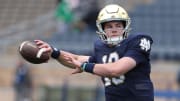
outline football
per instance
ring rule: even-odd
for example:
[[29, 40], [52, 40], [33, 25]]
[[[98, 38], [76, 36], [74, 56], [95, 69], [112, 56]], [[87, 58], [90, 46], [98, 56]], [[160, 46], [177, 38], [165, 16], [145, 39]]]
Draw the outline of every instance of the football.
[[39, 64], [47, 62], [49, 59], [50, 58], [49, 53], [44, 52], [45, 50], [45, 48], [43, 48], [39, 49], [37, 45], [36, 46], [35, 42], [31, 41], [25, 41], [21, 43], [19, 47], [19, 52], [24, 59], [29, 62], [35, 64]]

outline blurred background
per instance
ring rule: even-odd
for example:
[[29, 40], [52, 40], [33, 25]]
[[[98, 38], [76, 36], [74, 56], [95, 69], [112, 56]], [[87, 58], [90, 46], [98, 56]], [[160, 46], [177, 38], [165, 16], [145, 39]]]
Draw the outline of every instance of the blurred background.
[[88, 55], [92, 54], [93, 46], [93, 41], [98, 37], [95, 32], [97, 30], [95, 23], [98, 12], [105, 4], [116, 3], [127, 9], [132, 20], [132, 28], [131, 33], [136, 33], [138, 32], [150, 34], [154, 40], [151, 57], [152, 69], [151, 77], [153, 81], [155, 90], [155, 101], [180, 101], [180, 93], [179, 89], [180, 79], [178, 75], [180, 68], [180, 44], [179, 36], [180, 28], [180, 11], [179, 0], [0, 0], [0, 78], [0, 100], [5, 101], [104, 101], [103, 87], [99, 77], [86, 73], [75, 75], [71, 75], [71, 70], [63, 66], [54, 60], [51, 60], [47, 63], [35, 65], [29, 63], [25, 61], [19, 56], [18, 49], [21, 42], [28, 40], [41, 39], [61, 49], [66, 50], [78, 54], [83, 54]]

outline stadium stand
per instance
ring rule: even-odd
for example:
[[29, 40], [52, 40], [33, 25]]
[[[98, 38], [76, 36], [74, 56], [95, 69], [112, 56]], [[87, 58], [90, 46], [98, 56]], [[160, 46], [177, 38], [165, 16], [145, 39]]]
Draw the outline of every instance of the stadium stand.
[[25, 21], [34, 19], [38, 16], [43, 15], [41, 14], [45, 14], [49, 11], [55, 8], [55, 0], [25, 0], [27, 1], [21, 0], [1, 0], [0, 7], [1, 7], [0, 14], [1, 14], [0, 17], [1, 18], [0, 23], [0, 27], [1, 29], [8, 26], [12, 24], [14, 24]]
[[178, 5], [180, 2], [179, 0], [173, 0], [173, 2], [171, 2], [168, 0], [158, 0], [152, 4], [148, 5], [141, 5], [137, 7], [136, 8], [131, 14], [132, 18], [132, 32], [143, 32], [151, 34], [154, 40], [154, 43], [152, 51], [152, 56], [153, 58], [168, 59], [180, 59], [179, 44], [179, 34], [180, 30], [178, 27], [179, 23], [180, 24], [179, 20], [180, 12], [178, 12], [178, 8], [179, 10], [180, 8]]
[[[132, 19], [132, 29], [131, 33], [135, 33], [140, 32], [149, 34], [153, 37], [154, 41], [153, 47], [152, 50], [152, 59], [160, 59], [175, 60], [180, 59], [179, 44], [179, 34], [180, 30], [178, 27], [179, 23], [179, 19], [180, 13], [178, 12], [179, 6], [176, 4], [179, 4], [180, 2], [179, 0], [175, 0], [172, 2], [167, 1], [169, 0], [157, 0], [153, 2], [147, 2], [147, 4], [139, 4], [139, 5], [134, 7], [134, 8], [129, 9], [130, 15]], [[61, 41], [61, 38], [57, 39], [57, 35], [53, 37], [55, 38], [60, 49], [61, 48], [67, 50], [72, 50], [78, 52], [76, 53], [81, 53], [85, 51], [89, 52], [85, 54], [87, 54], [92, 51], [92, 44], [90, 44], [94, 39], [95, 41], [96, 34], [93, 32], [88, 32], [84, 33], [77, 33], [73, 34], [73, 33], [63, 35], [59, 35], [59, 37], [63, 37]], [[73, 47], [73, 46], [77, 46], [74, 44], [76, 44], [82, 47]], [[69, 47], [67, 44], [71, 44], [73, 45]], [[135, 3], [134, 5], [138, 2], [133, 2]], [[69, 37], [67, 36], [71, 36], [71, 38]], [[85, 42], [82, 40], [86, 40]], [[134, 3], [132, 2], [133, 3], [128, 3], [130, 4]], [[82, 45], [80, 44], [83, 43]]]
[[[33, 1], [34, 0], [29, 0], [25, 2], [21, 0], [5, 0], [1, 3], [0, 18], [0, 24], [1, 28], [0, 33], [1, 43], [1, 50], [6, 51], [5, 45], [11, 44], [18, 43], [18, 41], [30, 39], [39, 38], [43, 39], [45, 36], [49, 37], [47, 33], [51, 35], [51, 36], [47, 41], [51, 42], [60, 48], [67, 50], [74, 51], [77, 53], [81, 53], [87, 50], [87, 54], [91, 53], [92, 49], [92, 42], [96, 37], [96, 33], [88, 31], [86, 32], [73, 32], [66, 34], [61, 35], [55, 34], [55, 29], [56, 23], [53, 17], [53, 11], [56, 5], [56, 0], [48, 1], [43, 1], [39, 0]], [[151, 2], [147, 0], [147, 4], [143, 3], [133, 2], [128, 2], [130, 4], [139, 5], [129, 9], [130, 15], [132, 19], [132, 29], [131, 33], [142, 32], [151, 34], [154, 40], [154, 44], [152, 50], [152, 58], [155, 59], [159, 58], [162, 59], [180, 59], [179, 44], [179, 33], [178, 35], [179, 30], [178, 26], [180, 22], [178, 20], [180, 13], [178, 12], [179, 6], [177, 5], [180, 1], [178, 0], [174, 0], [172, 3], [167, 0], [158, 0]], [[123, 3], [127, 5], [128, 3]], [[68, 46], [68, 44], [72, 46]]]
[[56, 0], [50, 0], [52, 1], [46, 0], [26, 0], [28, 1], [20, 0], [1, 0], [0, 7], [1, 7], [0, 12], [0, 48], [1, 52], [0, 53], [3, 53], [7, 51], [9, 47], [17, 47], [18, 44], [24, 40], [32, 39], [36, 37], [39, 38], [43, 38], [48, 31], [52, 29], [53, 25], [53, 11], [56, 6]]

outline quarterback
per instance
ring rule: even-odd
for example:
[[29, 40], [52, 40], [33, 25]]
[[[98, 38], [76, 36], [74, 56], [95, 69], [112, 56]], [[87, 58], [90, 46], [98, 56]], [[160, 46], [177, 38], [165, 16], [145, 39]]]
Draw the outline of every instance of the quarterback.
[[47, 48], [46, 52], [49, 52], [51, 55], [51, 57], [57, 60], [62, 64], [73, 69], [73, 74], [84, 72], [92, 73], [101, 77], [104, 84], [106, 101], [154, 101], [154, 97], [153, 84], [150, 77], [151, 68], [150, 59], [151, 46], [153, 42], [152, 38], [148, 35], [140, 33], [134, 34], [129, 34], [130, 27], [131, 21], [129, 16], [127, 12], [120, 6], [115, 4], [111, 4], [104, 7], [99, 13], [97, 20], [97, 26], [98, 30], [97, 33], [100, 38], [94, 42], [94, 54], [91, 56], [78, 55], [65, 51], [54, 48], [47, 43], [43, 41], [39, 40], [35, 40], [36, 44], [41, 48]]

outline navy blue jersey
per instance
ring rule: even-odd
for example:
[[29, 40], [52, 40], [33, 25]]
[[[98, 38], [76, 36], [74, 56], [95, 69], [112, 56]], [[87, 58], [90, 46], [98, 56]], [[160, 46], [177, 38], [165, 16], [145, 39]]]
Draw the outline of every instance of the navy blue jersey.
[[[94, 63], [105, 63], [114, 62], [118, 60], [123, 57], [129, 57], [133, 58], [136, 62], [136, 67], [131, 70], [125, 74], [118, 77], [109, 78], [107, 77], [102, 77], [102, 80], [105, 86], [106, 100], [107, 101], [130, 101], [132, 100], [127, 100], [127, 98], [132, 98], [133, 100], [131, 101], [153, 101], [153, 87], [152, 83], [150, 79], [151, 66], [150, 65], [150, 57], [149, 59], [151, 49], [151, 45], [153, 42], [150, 36], [142, 34], [135, 34], [137, 35], [132, 35], [128, 37], [128, 38], [124, 40], [118, 45], [114, 47], [110, 47], [106, 44], [101, 41], [102, 40], [98, 40], [95, 42], [94, 51], [94, 55], [90, 57], [89, 62]], [[108, 68], [112, 68], [114, 67], [110, 67]], [[112, 99], [117, 99], [115, 100]]]

